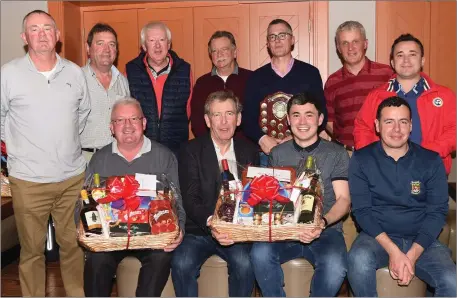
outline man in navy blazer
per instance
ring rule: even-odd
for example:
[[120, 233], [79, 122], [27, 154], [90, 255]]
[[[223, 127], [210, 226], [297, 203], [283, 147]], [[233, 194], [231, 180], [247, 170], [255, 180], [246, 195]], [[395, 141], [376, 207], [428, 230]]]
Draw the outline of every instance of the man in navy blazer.
[[205, 121], [211, 132], [192, 140], [181, 150], [179, 158], [179, 178], [184, 207], [187, 215], [184, 240], [174, 252], [172, 263], [172, 278], [176, 296], [198, 297], [197, 279], [202, 265], [210, 256], [217, 255], [226, 261], [228, 265], [229, 281], [229, 296], [242, 297], [251, 296], [254, 284], [254, 276], [249, 257], [251, 244], [245, 243], [234, 244], [228, 235], [218, 233], [210, 228], [208, 224], [210, 218], [214, 212], [221, 184], [221, 159], [227, 159], [230, 171], [237, 177], [241, 179], [242, 169], [240, 165], [258, 164], [258, 147], [244, 138], [233, 138], [236, 128], [241, 122], [241, 113], [242, 107], [237, 97], [229, 90], [212, 92], [205, 102]]

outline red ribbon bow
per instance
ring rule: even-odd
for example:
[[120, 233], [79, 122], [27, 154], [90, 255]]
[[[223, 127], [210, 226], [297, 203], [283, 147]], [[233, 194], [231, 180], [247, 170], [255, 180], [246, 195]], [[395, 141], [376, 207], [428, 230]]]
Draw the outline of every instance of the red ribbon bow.
[[138, 182], [133, 175], [124, 175], [124, 181], [122, 182], [121, 177], [116, 176], [108, 180], [107, 187], [107, 196], [104, 198], [98, 200], [98, 203], [104, 204], [116, 201], [120, 199], [124, 199], [124, 204], [122, 210], [136, 210], [139, 206], [141, 202], [140, 198], [136, 194], [140, 186]]
[[108, 180], [107, 185], [107, 189], [108, 193], [106, 197], [98, 200], [97, 202], [103, 204], [113, 202], [122, 199], [124, 200], [124, 204], [122, 210], [127, 210], [128, 218], [127, 223], [127, 227], [128, 231], [126, 249], [130, 248], [129, 247], [131, 233], [130, 226], [130, 212], [137, 209], [141, 202], [140, 198], [136, 194], [140, 186], [134, 175], [124, 175], [124, 181], [121, 180], [122, 177], [116, 176]]
[[263, 175], [254, 178], [250, 184], [250, 194], [247, 202], [250, 206], [254, 206], [258, 204], [263, 201], [264, 202], [271, 202], [274, 200], [282, 204], [290, 202], [289, 199], [279, 194], [280, 185], [277, 179], [271, 176]]

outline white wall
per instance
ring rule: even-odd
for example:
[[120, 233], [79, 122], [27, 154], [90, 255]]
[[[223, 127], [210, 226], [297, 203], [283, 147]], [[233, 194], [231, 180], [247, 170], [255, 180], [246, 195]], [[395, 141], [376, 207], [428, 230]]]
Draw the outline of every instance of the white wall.
[[329, 74], [331, 74], [343, 66], [337, 55], [334, 40], [336, 30], [339, 25], [345, 21], [352, 20], [360, 22], [365, 27], [368, 43], [367, 58], [374, 60], [375, 58], [375, 21], [376, 5], [375, 1], [329, 1]]
[[31, 11], [38, 9], [48, 12], [47, 1], [1, 1], [1, 65], [15, 58], [23, 56], [25, 53], [23, 46], [24, 46], [23, 42], [20, 37], [20, 34], [22, 30], [22, 21], [24, 16]]

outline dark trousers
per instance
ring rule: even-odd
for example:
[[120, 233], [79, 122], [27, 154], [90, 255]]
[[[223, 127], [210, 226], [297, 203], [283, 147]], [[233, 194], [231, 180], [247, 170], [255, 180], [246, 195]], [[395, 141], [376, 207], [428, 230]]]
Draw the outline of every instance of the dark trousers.
[[217, 255], [227, 262], [229, 279], [228, 280], [230, 297], [249, 297], [252, 293], [255, 279], [249, 256], [252, 244], [246, 243], [240, 243], [229, 246], [222, 246], [214, 239], [209, 235], [205, 236], [201, 236], [190, 234], [186, 234], [181, 244], [174, 252], [172, 260], [172, 279], [176, 295], [176, 297], [198, 297], [198, 285], [197, 280], [200, 274], [200, 268], [207, 259], [213, 255]]
[[86, 252], [87, 257], [84, 270], [84, 289], [87, 297], [110, 297], [113, 283], [113, 278], [116, 272], [118, 265], [124, 257], [131, 256], [138, 258], [142, 265], [140, 270], [136, 292], [136, 297], [160, 297], [168, 279], [170, 272], [170, 265], [172, 254], [159, 250], [125, 250], [127, 251], [103, 252]]

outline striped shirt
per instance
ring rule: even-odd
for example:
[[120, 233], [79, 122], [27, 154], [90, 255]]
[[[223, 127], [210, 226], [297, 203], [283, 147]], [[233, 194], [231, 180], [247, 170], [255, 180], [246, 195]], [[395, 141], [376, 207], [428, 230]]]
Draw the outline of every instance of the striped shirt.
[[367, 57], [362, 70], [356, 75], [351, 74], [344, 66], [329, 77], [325, 85], [324, 90], [328, 113], [328, 122], [333, 122], [333, 137], [340, 142], [348, 146], [354, 146], [353, 134], [354, 124], [354, 120], [365, 99], [369, 92], [382, 84], [387, 82], [393, 74], [392, 69], [387, 65], [371, 61]]

